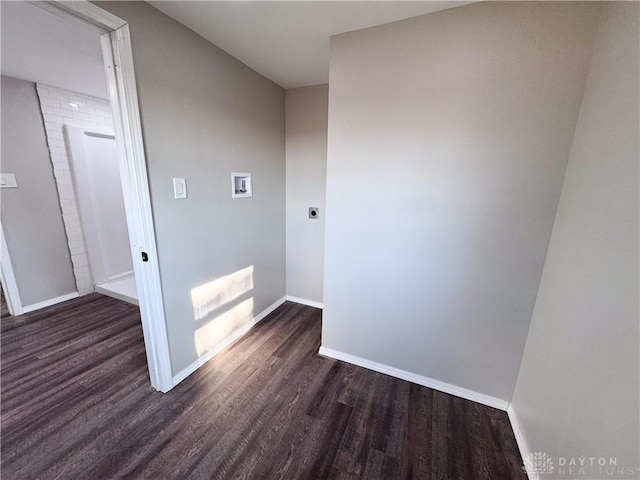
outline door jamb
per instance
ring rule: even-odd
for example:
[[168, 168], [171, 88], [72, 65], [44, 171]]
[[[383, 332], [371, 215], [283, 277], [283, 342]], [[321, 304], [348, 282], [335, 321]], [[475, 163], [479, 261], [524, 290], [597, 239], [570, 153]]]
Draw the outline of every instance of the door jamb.
[[0, 282], [2, 283], [3, 291], [10, 314], [14, 316], [20, 315], [24, 313], [23, 307], [16, 281], [14, 271], [4, 233], [1, 223], [0, 226], [1, 258], [0, 265]]

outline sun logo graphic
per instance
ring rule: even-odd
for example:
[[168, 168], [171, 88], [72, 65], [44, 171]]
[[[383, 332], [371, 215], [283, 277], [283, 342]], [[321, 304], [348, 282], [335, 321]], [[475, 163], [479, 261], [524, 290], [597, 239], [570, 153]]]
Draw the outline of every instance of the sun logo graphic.
[[553, 472], [554, 468], [553, 462], [551, 458], [546, 453], [542, 452], [533, 452], [523, 459], [524, 463], [523, 469], [526, 473], [531, 474], [549, 474]]

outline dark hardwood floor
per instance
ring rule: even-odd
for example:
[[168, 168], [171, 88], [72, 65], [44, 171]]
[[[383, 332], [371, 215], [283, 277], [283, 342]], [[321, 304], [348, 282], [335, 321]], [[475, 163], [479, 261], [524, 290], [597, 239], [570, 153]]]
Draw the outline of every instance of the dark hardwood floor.
[[166, 395], [155, 391], [149, 386], [138, 308], [97, 293], [23, 316], [4, 318], [1, 324], [1, 473], [3, 479], [261, 479], [515, 479], [525, 479], [512, 430], [504, 412], [317, 355], [320, 340], [321, 310], [287, 302], [244, 337]]
[[10, 314], [2, 286], [0, 284], [0, 318], [10, 316]]

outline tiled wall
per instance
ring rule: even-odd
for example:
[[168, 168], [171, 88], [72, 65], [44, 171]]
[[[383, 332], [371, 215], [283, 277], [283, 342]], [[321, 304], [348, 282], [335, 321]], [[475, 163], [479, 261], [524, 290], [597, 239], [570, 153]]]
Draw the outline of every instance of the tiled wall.
[[64, 137], [63, 126], [67, 125], [85, 128], [92, 128], [102, 131], [113, 132], [113, 122], [109, 102], [106, 100], [37, 83], [37, 90], [40, 102], [53, 169], [56, 182], [78, 291], [80, 295], [92, 292], [94, 286], [89, 264], [87, 249], [74, 187], [74, 182]]

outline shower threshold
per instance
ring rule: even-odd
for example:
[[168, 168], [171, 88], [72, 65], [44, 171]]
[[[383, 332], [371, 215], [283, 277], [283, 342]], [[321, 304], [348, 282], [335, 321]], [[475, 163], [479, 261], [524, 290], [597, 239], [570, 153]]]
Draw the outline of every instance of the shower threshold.
[[134, 275], [133, 274], [104, 283], [95, 286], [95, 291], [102, 294], [128, 302], [137, 305], [139, 305], [137, 292]]

